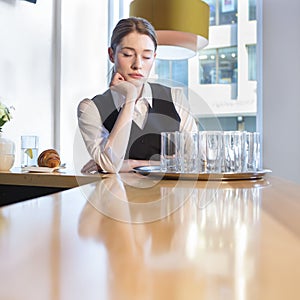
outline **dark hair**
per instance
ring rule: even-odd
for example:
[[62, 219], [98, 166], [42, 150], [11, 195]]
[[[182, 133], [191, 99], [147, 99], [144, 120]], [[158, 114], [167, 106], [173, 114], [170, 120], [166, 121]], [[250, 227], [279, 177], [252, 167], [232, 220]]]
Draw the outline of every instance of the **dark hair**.
[[156, 52], [157, 46], [157, 38], [154, 27], [152, 26], [150, 22], [143, 18], [137, 17], [130, 17], [125, 19], [121, 19], [117, 24], [114, 29], [111, 38], [111, 44], [110, 46], [115, 53], [115, 51], [117, 46], [122, 40], [125, 36], [132, 32], [135, 32], [149, 36], [152, 40], [154, 44], [155, 50]]

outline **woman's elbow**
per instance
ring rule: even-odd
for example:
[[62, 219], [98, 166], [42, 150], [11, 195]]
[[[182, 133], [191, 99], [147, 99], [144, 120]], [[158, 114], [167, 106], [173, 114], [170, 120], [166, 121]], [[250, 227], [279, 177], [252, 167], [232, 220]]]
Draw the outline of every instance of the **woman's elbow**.
[[101, 161], [99, 164], [102, 170], [108, 173], [112, 173], [115, 174], [120, 172], [122, 165], [122, 163], [120, 163], [116, 164], [111, 161], [104, 161], [106, 162]]

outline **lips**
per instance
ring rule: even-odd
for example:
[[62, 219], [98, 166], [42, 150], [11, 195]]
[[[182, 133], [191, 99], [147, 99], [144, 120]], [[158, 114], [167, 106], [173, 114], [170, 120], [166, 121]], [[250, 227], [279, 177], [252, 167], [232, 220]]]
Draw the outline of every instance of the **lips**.
[[144, 77], [142, 74], [138, 73], [133, 73], [129, 74], [130, 77], [136, 79], [140, 79]]

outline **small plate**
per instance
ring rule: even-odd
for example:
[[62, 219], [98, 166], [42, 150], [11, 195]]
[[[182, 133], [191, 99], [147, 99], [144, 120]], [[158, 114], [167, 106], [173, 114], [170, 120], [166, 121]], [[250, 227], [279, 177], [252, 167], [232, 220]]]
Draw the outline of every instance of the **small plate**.
[[222, 173], [190, 173], [162, 172], [159, 166], [142, 166], [134, 168], [134, 172], [142, 175], [165, 179], [172, 179], [176, 180], [180, 179], [195, 180], [206, 180], [204, 181], [212, 180], [219, 181], [240, 180], [255, 180], [263, 178], [266, 174], [271, 173], [271, 170], [266, 169], [252, 172], [244, 172], [238, 173], [234, 172]]
[[50, 167], [40, 167], [33, 166], [29, 167], [25, 167], [21, 169], [24, 171], [36, 173], [51, 173], [56, 171], [60, 169], [60, 167], [48, 168]]

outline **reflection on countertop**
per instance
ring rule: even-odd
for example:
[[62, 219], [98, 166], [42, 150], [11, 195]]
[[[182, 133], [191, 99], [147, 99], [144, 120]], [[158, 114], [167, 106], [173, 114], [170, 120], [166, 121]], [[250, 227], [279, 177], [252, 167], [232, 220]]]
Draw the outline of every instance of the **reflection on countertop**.
[[[234, 222], [238, 223], [250, 218], [254, 221], [258, 217], [260, 201], [260, 189], [269, 185], [269, 181], [262, 179], [254, 182], [249, 181], [243, 186], [240, 181], [237, 188], [235, 182], [199, 181], [181, 180], [176, 181], [170, 180], [155, 180], [142, 176], [132, 176], [132, 174], [123, 173], [114, 175], [110, 174], [103, 176], [102, 180], [98, 181], [97, 184], [81, 187], [89, 202], [96, 210], [113, 219], [125, 222], [134, 223], [145, 223], [160, 220], [170, 215], [178, 209], [187, 201], [191, 202], [192, 206], [196, 209], [198, 215], [204, 214], [206, 215], [211, 214], [213, 210], [218, 223], [225, 224]], [[248, 211], [251, 206], [251, 213]], [[203, 217], [202, 223], [205, 222]]]
[[[178, 296], [176, 287], [182, 281], [195, 297], [190, 299], [200, 299], [203, 292], [203, 285], [195, 283], [205, 276], [220, 277], [228, 294], [224, 299], [252, 299], [253, 292], [245, 287], [245, 281], [254, 281], [259, 258], [255, 255], [259, 243], [261, 196], [261, 190], [269, 186], [269, 182], [265, 180], [243, 183], [239, 182], [237, 188], [235, 183], [175, 181], [163, 181], [157, 182], [140, 177], [108, 176], [93, 186], [86, 204], [81, 213], [79, 224], [79, 235], [84, 239], [92, 239], [105, 247], [108, 258], [108, 265], [112, 299], [128, 299], [132, 286], [137, 286], [136, 295], [131, 299], [143, 299], [144, 293], [151, 294], [150, 299], [163, 299], [159, 285], [169, 286], [167, 299], [186, 299]], [[208, 299], [221, 299], [214, 291], [214, 283], [206, 292], [211, 293], [213, 297]], [[141, 283], [141, 274], [146, 274], [151, 288], [145, 282]], [[240, 297], [235, 297], [233, 293], [238, 293]], [[124, 270], [130, 271], [130, 277]]]
[[[135, 174], [104, 175], [95, 182], [52, 195], [0, 208], [0, 299], [43, 299], [47, 290], [50, 299], [82, 299], [139, 300], [143, 299], [228, 300], [254, 299], [265, 300], [298, 299], [300, 271], [297, 267], [300, 262], [300, 186], [272, 176], [268, 180], [223, 182], [155, 180]], [[149, 207], [149, 214], [144, 207]]]

